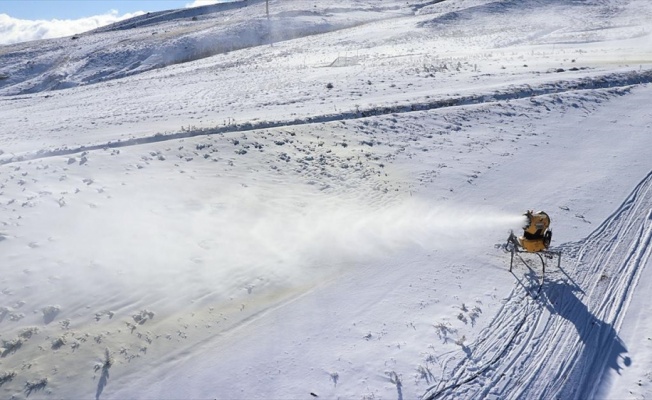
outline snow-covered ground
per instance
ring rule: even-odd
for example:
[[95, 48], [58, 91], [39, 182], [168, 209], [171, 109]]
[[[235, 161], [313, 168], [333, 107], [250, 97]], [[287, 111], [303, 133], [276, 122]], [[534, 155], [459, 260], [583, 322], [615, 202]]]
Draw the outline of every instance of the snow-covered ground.
[[[649, 398], [652, 394], [652, 321], [645, 301], [652, 286], [650, 255], [652, 251], [652, 4], [645, 0], [537, 1], [532, 0], [386, 1], [270, 1], [270, 19], [265, 18], [264, 0], [156, 13], [73, 37], [0, 46], [0, 398], [219, 398], [228, 399], [367, 398], [515, 398]], [[539, 258], [523, 255], [509, 272], [510, 255], [501, 249], [510, 229], [519, 230], [526, 209], [545, 210], [552, 216], [553, 246], [562, 252], [561, 264], [548, 259], [544, 276]]]

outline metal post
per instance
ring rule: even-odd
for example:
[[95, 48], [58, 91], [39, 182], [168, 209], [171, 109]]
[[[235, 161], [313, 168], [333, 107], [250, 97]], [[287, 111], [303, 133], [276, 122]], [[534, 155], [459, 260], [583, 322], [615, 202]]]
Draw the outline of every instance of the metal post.
[[510, 263], [510, 267], [509, 271], [512, 272], [513, 261], [514, 255], [514, 250], [512, 250], [511, 253]]
[[268, 19], [270, 18], [269, 11], [269, 0], [266, 0], [266, 14]]

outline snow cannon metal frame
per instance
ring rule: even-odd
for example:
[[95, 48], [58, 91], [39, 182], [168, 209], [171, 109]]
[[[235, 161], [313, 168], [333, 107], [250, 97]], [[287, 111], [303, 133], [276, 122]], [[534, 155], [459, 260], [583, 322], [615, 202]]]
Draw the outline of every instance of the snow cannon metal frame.
[[551, 220], [547, 213], [541, 211], [534, 213], [531, 209], [524, 214], [527, 218], [527, 222], [523, 227], [524, 232], [522, 236], [518, 237], [511, 231], [507, 241], [507, 249], [511, 252], [510, 267], [510, 272], [512, 271], [514, 256], [517, 253], [534, 253], [538, 255], [541, 260], [543, 267], [543, 272], [545, 275], [545, 263], [543, 256], [551, 260], [556, 255], [558, 258], [558, 268], [560, 267], [561, 257], [561, 252], [549, 250], [553, 232], [549, 229]]

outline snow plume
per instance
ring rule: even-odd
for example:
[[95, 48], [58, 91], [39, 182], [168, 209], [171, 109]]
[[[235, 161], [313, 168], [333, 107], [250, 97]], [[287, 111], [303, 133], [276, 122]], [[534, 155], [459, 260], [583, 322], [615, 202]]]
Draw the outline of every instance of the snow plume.
[[112, 10], [104, 14], [72, 20], [60, 20], [56, 19], [48, 20], [27, 20], [14, 18], [6, 14], [0, 14], [0, 45], [17, 43], [35, 40], [55, 38], [69, 36], [91, 30], [103, 26], [140, 15], [145, 13], [141, 11], [120, 15], [117, 10]]
[[[358, 261], [377, 260], [398, 251], [411, 251], [421, 248], [428, 249], [457, 248], [482, 245], [490, 249], [498, 241], [503, 240], [508, 229], [521, 224], [523, 217], [484, 210], [455, 209], [417, 200], [373, 206], [353, 200], [281, 194], [257, 193], [251, 188], [237, 192], [235, 188], [224, 187], [224, 195], [199, 200], [193, 196], [163, 203], [150, 199], [146, 193], [127, 199], [113, 199], [105, 213], [95, 213], [93, 209], [62, 216], [65, 220], [53, 222], [67, 226], [58, 243], [54, 259], [66, 260], [76, 253], [76, 265], [56, 267], [70, 273], [71, 281], [81, 280], [76, 286], [96, 290], [98, 272], [102, 277], [102, 285], [110, 283], [112, 291], [141, 296], [144, 292], [160, 299], [161, 292], [171, 298], [195, 298], [198, 293], [211, 293], [217, 297], [238, 295], [246, 287], [286, 288], [306, 284]], [[97, 227], [101, 227], [101, 240], [97, 240]]]
[[[194, 281], [206, 283], [216, 292], [229, 293], [250, 285], [281, 287], [289, 287], [306, 284], [354, 263], [381, 259], [396, 252], [420, 249], [467, 248], [480, 245], [492, 250], [494, 244], [505, 239], [509, 229], [522, 225], [524, 216], [507, 214], [486, 210], [469, 210], [440, 206], [423, 201], [413, 200], [400, 203], [371, 206], [355, 200], [298, 196], [287, 193], [270, 196], [269, 192], [256, 194], [250, 187], [244, 194], [234, 195], [235, 190], [227, 190], [230, 195], [208, 200], [209, 206], [204, 201], [195, 203], [197, 210], [183, 212], [175, 216], [176, 212], [167, 212], [165, 218], [143, 222], [143, 234], [157, 224], [156, 230], [162, 237], [151, 237], [148, 244], [157, 250], [143, 259], [140, 265], [155, 262], [157, 276], [166, 281], [170, 278], [183, 281], [190, 279], [183, 274], [192, 274]], [[140, 235], [132, 222], [129, 228], [133, 235]], [[148, 271], [141, 278], [150, 280]]]
[[270, 208], [260, 210], [259, 219], [252, 224], [250, 235], [256, 247], [272, 254], [280, 261], [305, 265], [307, 261], [367, 259], [371, 257], [381, 257], [396, 251], [419, 247], [427, 249], [458, 248], [488, 241], [492, 244], [504, 237], [509, 229], [523, 225], [524, 219], [522, 215], [505, 214], [488, 210], [468, 210], [430, 204], [424, 201], [413, 200], [402, 203], [373, 208], [357, 204], [353, 205], [330, 200], [328, 204], [311, 204], [287, 213], [276, 213]]
[[[42, 214], [34, 220], [26, 218], [25, 223], [32, 226], [49, 226], [47, 231], [16, 232], [17, 237], [28, 236], [36, 243], [49, 244], [47, 258], [41, 258], [38, 252], [23, 253], [16, 265], [37, 265], [28, 276], [15, 269], [16, 280], [37, 276], [45, 281], [56, 271], [57, 279], [91, 303], [105, 301], [96, 293], [110, 293], [118, 308], [121, 303], [171, 310], [194, 301], [214, 303], [249, 295], [250, 291], [258, 295], [285, 293], [312, 284], [361, 262], [369, 263], [402, 251], [429, 250], [480, 246], [490, 251], [495, 243], [504, 240], [508, 229], [520, 225], [524, 217], [485, 210], [444, 207], [424, 201], [414, 200], [390, 204], [368, 204], [361, 200], [307, 193], [301, 190], [257, 189], [226, 183], [217, 188], [208, 188], [204, 191], [182, 190], [174, 196], [161, 197], [169, 188], [156, 185], [121, 195], [115, 188], [115, 197], [92, 208], [70, 204], [55, 213]], [[59, 302], [62, 307], [82, 307], [62, 298]], [[19, 249], [23, 244], [18, 240], [11, 240]], [[29, 297], [31, 293], [26, 289], [22, 296]]]

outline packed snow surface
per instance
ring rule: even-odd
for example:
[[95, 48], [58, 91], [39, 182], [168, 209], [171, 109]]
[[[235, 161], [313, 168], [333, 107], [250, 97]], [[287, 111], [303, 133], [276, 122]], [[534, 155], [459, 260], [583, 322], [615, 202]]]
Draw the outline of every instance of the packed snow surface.
[[[264, 1], [248, 1], [153, 13], [71, 37], [0, 46], [0, 397], [4, 398], [383, 399], [524, 399], [649, 398], [652, 394], [652, 324], [646, 296], [652, 288], [652, 129], [652, 4], [644, 0], [535, 1], [531, 0], [387, 1], [271, 1], [268, 19]], [[552, 217], [553, 246], [561, 260], [517, 253], [510, 273], [510, 256], [503, 247], [511, 229], [518, 233], [527, 210], [544, 210]]]

